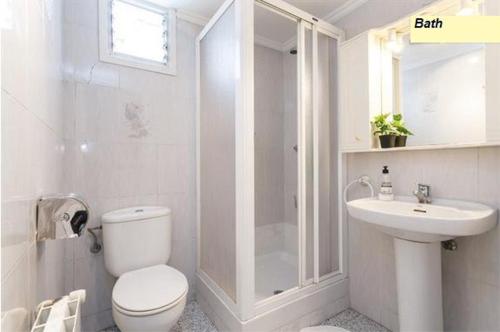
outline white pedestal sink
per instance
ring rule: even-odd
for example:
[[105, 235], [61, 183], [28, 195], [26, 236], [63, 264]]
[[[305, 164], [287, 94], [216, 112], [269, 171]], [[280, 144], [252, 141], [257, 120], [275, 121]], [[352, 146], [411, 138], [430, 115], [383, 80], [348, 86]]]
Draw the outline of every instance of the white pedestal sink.
[[414, 197], [397, 196], [394, 201], [381, 201], [375, 198], [370, 198], [354, 200], [347, 203], [347, 207], [351, 216], [374, 226], [383, 232], [393, 236], [396, 260], [399, 321], [401, 331], [442, 331], [443, 327], [440, 242], [460, 236], [468, 236], [480, 234], [489, 231], [497, 225], [497, 211], [483, 204], [452, 200], [434, 199], [432, 204], [418, 204]]

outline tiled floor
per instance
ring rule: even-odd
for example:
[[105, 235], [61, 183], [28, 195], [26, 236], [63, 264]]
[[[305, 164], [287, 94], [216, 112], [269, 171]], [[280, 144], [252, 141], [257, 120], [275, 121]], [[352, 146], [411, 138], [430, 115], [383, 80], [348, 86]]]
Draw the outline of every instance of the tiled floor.
[[320, 324], [323, 325], [327, 325], [341, 327], [349, 331], [354, 332], [390, 332], [390, 330], [352, 309], [348, 309], [332, 317]]
[[[216, 328], [200, 308], [196, 301], [194, 301], [187, 304], [184, 310], [183, 314], [171, 332], [218, 332]], [[102, 332], [120, 332], [118, 328], [114, 326], [101, 331]]]
[[[341, 327], [352, 332], [390, 332], [389, 330], [363, 315], [351, 309], [348, 309], [335, 316], [330, 318], [322, 323], [321, 325], [327, 325]], [[207, 317], [201, 310], [199, 306], [196, 302], [190, 302], [186, 307], [182, 317], [172, 331], [175, 332], [217, 332], [217, 330]], [[111, 327], [100, 332], [119, 332], [118, 327]]]

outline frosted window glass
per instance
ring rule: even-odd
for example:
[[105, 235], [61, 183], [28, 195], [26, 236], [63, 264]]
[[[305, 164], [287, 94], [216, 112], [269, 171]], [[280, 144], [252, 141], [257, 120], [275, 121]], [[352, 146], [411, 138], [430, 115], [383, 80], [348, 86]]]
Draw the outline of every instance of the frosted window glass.
[[156, 62], [163, 63], [167, 63], [167, 44], [166, 17], [165, 13], [158, 12], [122, 1], [114, 0], [112, 4], [112, 46], [113, 52], [134, 57]]

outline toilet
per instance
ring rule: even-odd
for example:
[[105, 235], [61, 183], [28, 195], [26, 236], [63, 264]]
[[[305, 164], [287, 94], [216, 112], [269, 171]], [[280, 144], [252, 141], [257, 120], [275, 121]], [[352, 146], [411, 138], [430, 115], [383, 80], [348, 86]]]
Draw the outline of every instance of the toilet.
[[116, 324], [121, 332], [138, 331], [169, 331], [176, 323], [184, 310], [188, 289], [187, 279], [182, 273], [166, 264], [170, 257], [172, 242], [172, 222], [170, 209], [165, 207], [134, 207], [117, 210], [102, 215], [103, 237], [105, 266], [109, 273], [118, 278], [112, 292], [112, 314]]

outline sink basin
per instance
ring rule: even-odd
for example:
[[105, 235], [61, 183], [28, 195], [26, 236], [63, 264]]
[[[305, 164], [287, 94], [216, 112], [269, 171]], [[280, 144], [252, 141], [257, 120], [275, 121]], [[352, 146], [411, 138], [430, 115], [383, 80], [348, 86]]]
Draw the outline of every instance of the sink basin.
[[435, 242], [447, 240], [460, 236], [469, 236], [484, 233], [494, 228], [497, 222], [497, 211], [483, 204], [455, 200], [437, 199], [433, 200], [432, 204], [417, 204], [415, 197], [396, 196], [394, 201], [382, 201], [375, 198], [369, 198], [354, 200], [347, 203], [348, 212], [355, 218], [373, 225], [383, 232], [398, 238], [421, 242]]
[[370, 198], [354, 200], [347, 203], [347, 208], [351, 216], [374, 226], [381, 231], [393, 236], [394, 240], [395, 260], [398, 300], [399, 331], [443, 331], [442, 294], [441, 255], [441, 248], [440, 241], [448, 240], [458, 236], [470, 236], [483, 233], [494, 228], [497, 222], [497, 210], [482, 204], [452, 200], [436, 199], [430, 204], [418, 204], [414, 197], [397, 196], [394, 201], [381, 201], [376, 198]]

